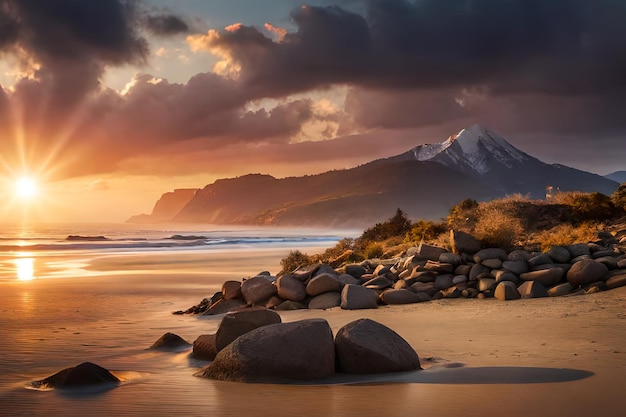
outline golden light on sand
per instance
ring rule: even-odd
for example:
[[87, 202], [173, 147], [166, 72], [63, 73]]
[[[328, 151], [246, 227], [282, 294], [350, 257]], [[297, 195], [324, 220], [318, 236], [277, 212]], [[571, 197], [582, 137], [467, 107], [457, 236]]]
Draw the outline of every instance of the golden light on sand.
[[17, 196], [21, 199], [26, 200], [36, 197], [38, 190], [37, 182], [33, 179], [28, 177], [22, 177], [17, 179], [15, 183], [15, 192]]
[[17, 258], [14, 262], [16, 267], [16, 271], [18, 280], [23, 281], [30, 281], [35, 278], [34, 269], [34, 258], [25, 257], [23, 258]]

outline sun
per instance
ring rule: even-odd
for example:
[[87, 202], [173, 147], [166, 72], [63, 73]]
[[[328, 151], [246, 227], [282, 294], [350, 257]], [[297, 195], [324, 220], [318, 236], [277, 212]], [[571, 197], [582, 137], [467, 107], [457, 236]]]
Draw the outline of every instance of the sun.
[[37, 183], [34, 179], [27, 177], [23, 177], [16, 180], [15, 185], [15, 191], [16, 195], [22, 199], [27, 200], [34, 198], [38, 192], [38, 188]]

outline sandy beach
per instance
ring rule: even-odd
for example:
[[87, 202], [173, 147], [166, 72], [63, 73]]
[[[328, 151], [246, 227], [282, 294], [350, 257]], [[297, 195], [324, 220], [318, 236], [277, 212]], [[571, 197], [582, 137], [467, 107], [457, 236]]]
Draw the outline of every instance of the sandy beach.
[[[214, 266], [203, 271], [199, 261], [194, 267], [174, 253], [161, 258], [160, 273], [140, 268], [134, 271], [128, 265], [141, 265], [142, 258], [113, 258], [93, 263], [90, 268], [101, 273], [95, 276], [2, 283], [0, 290], [0, 416], [62, 415], [69, 416], [152, 415], [286, 416], [297, 414], [311, 416], [396, 416], [417, 415], [440, 416], [595, 416], [623, 416], [622, 384], [626, 380], [625, 317], [626, 288], [582, 296], [510, 301], [450, 299], [403, 306], [387, 306], [372, 310], [345, 310], [281, 312], [283, 322], [316, 317], [327, 319], [334, 332], [350, 321], [366, 316], [390, 327], [406, 339], [418, 353], [426, 371], [354, 378], [342, 376], [316, 384], [243, 384], [213, 381], [192, 376], [208, 363], [189, 358], [189, 351], [168, 353], [145, 350], [164, 332], [174, 332], [191, 342], [201, 334], [215, 332], [221, 318], [171, 315], [172, 311], [184, 309], [217, 291], [225, 279], [239, 279], [265, 269], [276, 273], [283, 250], [203, 255], [202, 263]], [[27, 383], [85, 361], [96, 362], [126, 379], [122, 385], [110, 390], [87, 393], [26, 390]], [[109, 273], [124, 263], [127, 273]]]

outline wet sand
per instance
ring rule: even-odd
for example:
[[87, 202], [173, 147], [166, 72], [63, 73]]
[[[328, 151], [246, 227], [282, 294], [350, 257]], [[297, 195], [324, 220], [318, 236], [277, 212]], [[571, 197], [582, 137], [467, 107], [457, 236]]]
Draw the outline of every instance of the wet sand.
[[[395, 416], [418, 415], [441, 416], [624, 416], [622, 386], [626, 378], [626, 288], [582, 296], [502, 302], [495, 300], [440, 300], [435, 302], [357, 311], [301, 311], [280, 313], [284, 322], [315, 317], [326, 318], [335, 332], [346, 323], [365, 316], [393, 328], [414, 347], [427, 371], [356, 378], [344, 375], [314, 384], [242, 384], [213, 381], [192, 376], [207, 363], [189, 358], [188, 351], [173, 354], [145, 350], [163, 333], [171, 331], [192, 342], [198, 335], [215, 331], [221, 319], [171, 315], [171, 311], [185, 309], [217, 290], [225, 279], [237, 279], [266, 269], [276, 273], [282, 253], [264, 252], [232, 255], [218, 254], [203, 260], [213, 266], [210, 273], [198, 263], [193, 266], [176, 255], [161, 260], [159, 273], [137, 266], [142, 260], [126, 258], [126, 273], [106, 274], [107, 265], [91, 266], [105, 275], [5, 283], [0, 288], [0, 416], [78, 415], [105, 416], [113, 415], [258, 416]], [[84, 361], [92, 361], [126, 377], [127, 381], [114, 389], [93, 393], [27, 390], [25, 384]], [[121, 262], [111, 258], [110, 270], [116, 270]]]

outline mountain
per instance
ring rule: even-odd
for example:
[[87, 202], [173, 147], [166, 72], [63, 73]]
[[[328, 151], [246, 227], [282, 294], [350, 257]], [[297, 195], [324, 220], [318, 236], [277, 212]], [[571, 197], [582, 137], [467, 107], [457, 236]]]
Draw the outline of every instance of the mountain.
[[133, 216], [126, 222], [133, 223], [158, 223], [171, 221], [187, 204], [194, 196], [199, 189], [176, 189], [172, 192], [167, 192], [163, 194], [155, 204], [151, 213], [152, 214], [142, 214]]
[[516, 148], [499, 135], [480, 125], [474, 125], [469, 128], [461, 130], [457, 135], [450, 136], [445, 142], [418, 146], [407, 152], [389, 159], [394, 161], [407, 160], [436, 162], [464, 173], [492, 188], [502, 195], [518, 193], [525, 195], [529, 194], [533, 198], [541, 198], [545, 196], [547, 186], [564, 191], [580, 191], [587, 192], [596, 191], [610, 195], [617, 187], [616, 182], [598, 175], [557, 164], [547, 164], [523, 152]]
[[626, 182], [626, 171], [617, 171], [612, 173], [605, 176], [605, 178], [615, 181], [621, 184]]
[[562, 190], [597, 191], [610, 195], [617, 187], [619, 183], [606, 178], [558, 164], [547, 164], [519, 150], [498, 135], [479, 125], [474, 125], [440, 143], [418, 146], [402, 154], [389, 158], [376, 160], [352, 169], [330, 171], [322, 174], [278, 179], [268, 175], [252, 174], [230, 179], [220, 179], [189, 195], [179, 193], [178, 206], [165, 208], [165, 194], [158, 202], [149, 220], [165, 219], [182, 222], [225, 224], [283, 225], [341, 227], [364, 227], [391, 217], [397, 208], [402, 208], [411, 218], [438, 219], [446, 215], [451, 206], [466, 198], [485, 200], [516, 193], [529, 194], [535, 198], [544, 198], [548, 186]]

